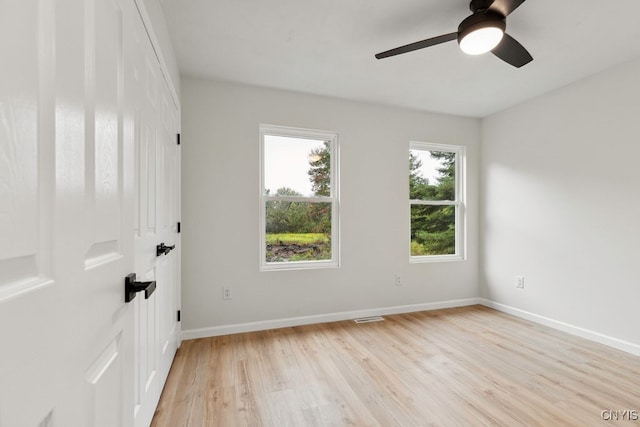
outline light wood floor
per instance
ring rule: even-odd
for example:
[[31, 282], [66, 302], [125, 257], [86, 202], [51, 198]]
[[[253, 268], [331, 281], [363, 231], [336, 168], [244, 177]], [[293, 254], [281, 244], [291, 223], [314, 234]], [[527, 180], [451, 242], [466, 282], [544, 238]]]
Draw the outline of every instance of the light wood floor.
[[640, 426], [640, 421], [629, 421], [628, 409], [640, 414], [640, 358], [483, 307], [473, 307], [388, 316], [384, 322], [361, 324], [348, 321], [185, 341], [179, 349], [152, 424], [157, 427], [208, 426], [488, 426]]

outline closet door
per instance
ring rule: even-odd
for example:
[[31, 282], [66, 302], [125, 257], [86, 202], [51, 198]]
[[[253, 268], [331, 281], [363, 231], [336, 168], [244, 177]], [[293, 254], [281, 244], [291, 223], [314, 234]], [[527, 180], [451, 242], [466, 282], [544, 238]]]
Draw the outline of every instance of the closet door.
[[142, 281], [156, 281], [156, 292], [148, 299], [138, 298], [132, 302], [135, 309], [134, 331], [135, 339], [135, 425], [141, 427], [150, 424], [177, 348], [180, 330], [177, 315], [179, 300], [179, 258], [180, 246], [177, 224], [179, 220], [179, 148], [177, 141], [179, 118], [178, 107], [172, 96], [144, 28], [141, 23], [136, 29], [136, 41], [138, 48], [136, 67], [136, 83], [141, 101], [135, 115], [136, 178], [135, 217], [135, 272]]
[[55, 168], [56, 154], [54, 147], [55, 128], [54, 67], [54, 3], [34, 0], [5, 0], [0, 3], [0, 54], [2, 58], [0, 85], [0, 343], [0, 426], [51, 426], [56, 406], [56, 387], [60, 381], [57, 371], [64, 352], [58, 347], [67, 343], [59, 317], [60, 307], [66, 305], [61, 274], [52, 266], [59, 255], [55, 252], [60, 246], [59, 237], [63, 229], [53, 218], [57, 197]]
[[[124, 277], [134, 271], [134, 214], [135, 112], [139, 101], [135, 86], [135, 23], [140, 19], [133, 0], [4, 0], [0, 2], [0, 53], [4, 61], [0, 73], [0, 275], [0, 426], [66, 426], [133, 426], [134, 417], [134, 307], [124, 301]], [[146, 301], [139, 293], [136, 299]]]

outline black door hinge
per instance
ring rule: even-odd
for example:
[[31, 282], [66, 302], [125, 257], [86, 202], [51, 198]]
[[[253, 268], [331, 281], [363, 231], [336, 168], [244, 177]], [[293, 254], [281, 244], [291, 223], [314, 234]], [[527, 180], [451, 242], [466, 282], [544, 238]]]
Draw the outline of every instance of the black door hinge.
[[177, 144], [178, 145], [182, 144], [181, 143], [181, 136], [178, 132], [177, 136], [177, 140], [176, 138]]
[[177, 233], [181, 233], [181, 222], [177, 222]]
[[181, 310], [177, 310], [177, 321], [180, 322], [181, 320]]

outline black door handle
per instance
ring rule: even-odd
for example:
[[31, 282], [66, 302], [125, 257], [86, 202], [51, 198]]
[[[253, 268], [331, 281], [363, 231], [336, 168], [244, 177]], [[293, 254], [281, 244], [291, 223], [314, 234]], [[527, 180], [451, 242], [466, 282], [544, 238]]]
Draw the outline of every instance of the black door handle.
[[125, 277], [125, 302], [131, 302], [135, 297], [138, 292], [145, 291], [145, 299], [147, 299], [152, 295], [156, 288], [156, 281], [142, 282], [136, 282], [136, 274], [132, 273]]
[[156, 246], [156, 256], [159, 256], [168, 254], [171, 250], [175, 249], [175, 245], [172, 245], [168, 246], [163, 243], [160, 243], [160, 244]]

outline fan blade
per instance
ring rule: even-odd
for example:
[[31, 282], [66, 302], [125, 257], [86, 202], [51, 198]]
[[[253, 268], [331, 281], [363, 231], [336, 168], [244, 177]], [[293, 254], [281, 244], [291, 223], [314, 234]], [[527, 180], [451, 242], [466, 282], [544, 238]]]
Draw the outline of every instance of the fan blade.
[[489, 9], [500, 13], [506, 17], [522, 4], [526, 0], [494, 0], [492, 4], [490, 5]]
[[513, 66], [519, 68], [527, 64], [533, 60], [533, 58], [525, 48], [517, 41], [512, 37], [505, 33], [501, 42], [491, 51], [494, 55]]
[[381, 59], [413, 51], [432, 46], [457, 39], [457, 32], [454, 32], [420, 41], [409, 44], [383, 52], [377, 54], [374, 56], [378, 59]]

